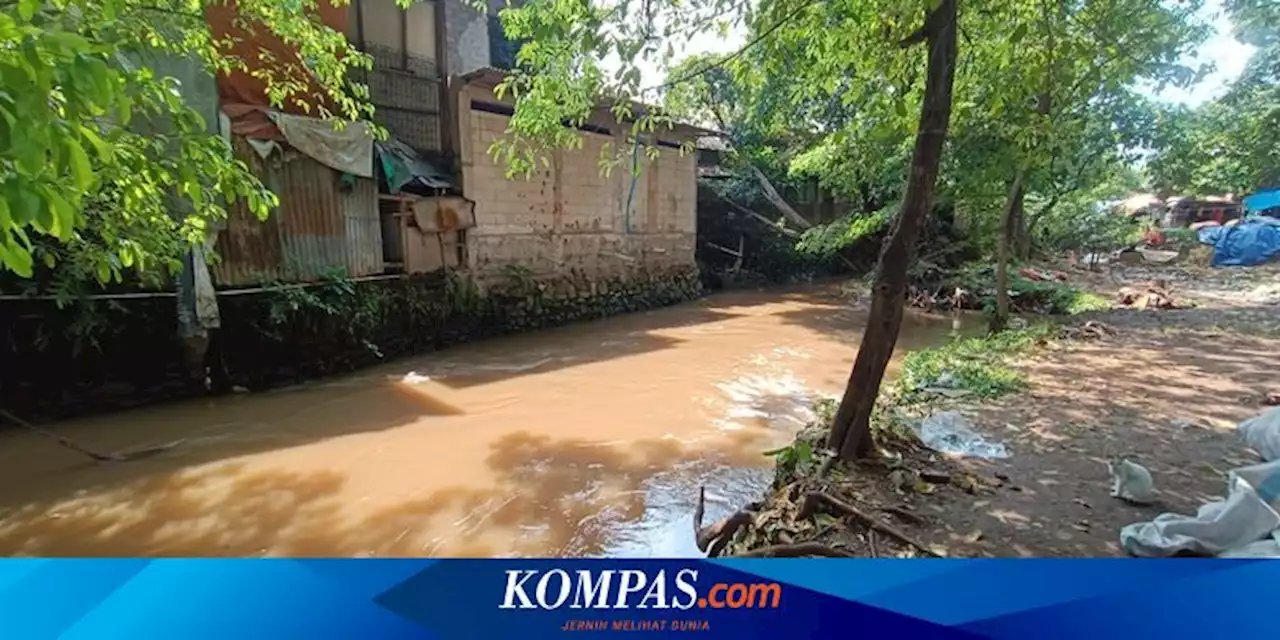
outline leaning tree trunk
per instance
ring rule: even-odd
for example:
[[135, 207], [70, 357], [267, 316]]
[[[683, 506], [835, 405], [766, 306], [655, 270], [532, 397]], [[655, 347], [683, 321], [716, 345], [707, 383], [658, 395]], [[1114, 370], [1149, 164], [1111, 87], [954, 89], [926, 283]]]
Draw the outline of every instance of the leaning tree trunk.
[[1011, 251], [1018, 229], [1018, 212], [1022, 198], [1026, 173], [1026, 165], [1021, 165], [1017, 171], [1003, 213], [1003, 223], [998, 245], [998, 255], [996, 269], [996, 309], [990, 320], [989, 328], [992, 333], [1001, 331], [1006, 327], [1010, 313], [1010, 305], [1009, 288], [1010, 284], [1009, 269]]
[[866, 328], [842, 399], [834, 419], [828, 445], [848, 461], [871, 452], [870, 419], [880, 385], [898, 337], [904, 308], [908, 269], [922, 222], [932, 207], [935, 185], [950, 119], [957, 44], [956, 0], [944, 0], [927, 18], [923, 27], [900, 44], [907, 46], [923, 41], [927, 43], [929, 54], [923, 103], [908, 182], [896, 224], [881, 254]]

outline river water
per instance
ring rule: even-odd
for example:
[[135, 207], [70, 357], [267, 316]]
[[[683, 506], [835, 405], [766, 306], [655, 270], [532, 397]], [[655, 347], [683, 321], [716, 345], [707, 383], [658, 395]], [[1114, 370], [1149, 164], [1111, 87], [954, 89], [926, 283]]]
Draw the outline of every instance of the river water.
[[[771, 479], [771, 462], [761, 452], [786, 444], [810, 416], [814, 400], [840, 393], [855, 352], [864, 316], [828, 285], [779, 290], [723, 293], [676, 307], [483, 342], [392, 363], [345, 377], [275, 391], [185, 402], [52, 425], [52, 429], [94, 449], [117, 452], [188, 437], [188, 442], [157, 458], [109, 464], [88, 462], [49, 441], [24, 432], [0, 433], [0, 553], [9, 555], [90, 556], [694, 556], [691, 517], [699, 486], [707, 487], [709, 518], [758, 498]], [[940, 343], [954, 330], [952, 318], [907, 314], [899, 350]]]

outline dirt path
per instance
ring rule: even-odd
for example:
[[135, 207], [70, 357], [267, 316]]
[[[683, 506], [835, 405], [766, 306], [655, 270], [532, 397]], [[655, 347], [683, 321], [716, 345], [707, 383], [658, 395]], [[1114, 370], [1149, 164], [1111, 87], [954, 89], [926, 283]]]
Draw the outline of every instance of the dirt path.
[[[1119, 528], [1170, 511], [1193, 514], [1199, 505], [1224, 495], [1226, 470], [1259, 460], [1235, 434], [1235, 424], [1258, 413], [1261, 396], [1280, 389], [1280, 305], [1268, 304], [1267, 292], [1280, 290], [1280, 264], [1257, 268], [1212, 271], [1190, 267], [1153, 268], [1117, 267], [1107, 277], [1079, 271], [1074, 280], [1091, 281], [1094, 289], [1109, 292], [1141, 280], [1166, 279], [1177, 300], [1195, 302], [1196, 308], [1173, 310], [1118, 310], [1093, 316], [1117, 330], [1114, 336], [1096, 340], [1059, 342], [1021, 365], [1029, 384], [1028, 390], [974, 408], [970, 418], [984, 434], [1006, 443], [1013, 455], [1004, 461], [960, 463], [980, 476], [1008, 478], [1000, 486], [969, 495], [953, 491], [922, 499], [905, 498], [935, 522], [916, 530], [921, 539], [963, 556], [1120, 556]], [[1150, 507], [1134, 507], [1109, 497], [1108, 457], [1126, 454], [1152, 471], [1160, 504]]]
[[[1151, 290], [1143, 281], [1159, 280], [1158, 306], [1176, 302], [1179, 309], [1119, 309], [1069, 319], [1077, 327], [1093, 319], [1107, 329], [1099, 332], [1068, 331], [1012, 364], [1025, 377], [1025, 390], [990, 401], [938, 400], [905, 409], [929, 412], [950, 408], [963, 414], [986, 439], [1004, 444], [1011, 456], [998, 460], [946, 458], [921, 446], [914, 438], [882, 439], [886, 454], [848, 468], [838, 465], [778, 474], [779, 491], [749, 508], [753, 516], [731, 541], [728, 554], [895, 556], [1122, 556], [1118, 534], [1124, 525], [1150, 520], [1162, 512], [1190, 513], [1225, 494], [1227, 470], [1259, 461], [1236, 434], [1236, 424], [1259, 413], [1265, 394], [1280, 392], [1280, 300], [1280, 264], [1251, 269], [1211, 270], [1192, 266], [1140, 267], [1118, 265], [1105, 271], [1070, 269], [1070, 283], [1118, 299], [1120, 291]], [[1123, 455], [1148, 468], [1154, 477], [1157, 504], [1140, 508], [1112, 498], [1108, 459]], [[824, 446], [824, 429], [802, 431], [799, 441], [816, 451]]]

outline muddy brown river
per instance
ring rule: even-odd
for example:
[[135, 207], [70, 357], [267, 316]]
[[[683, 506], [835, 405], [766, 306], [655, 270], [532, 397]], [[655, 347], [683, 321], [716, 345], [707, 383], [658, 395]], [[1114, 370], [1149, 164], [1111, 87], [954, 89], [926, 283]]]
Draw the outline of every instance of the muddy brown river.
[[[814, 400], [841, 392], [855, 352], [863, 316], [827, 285], [780, 290], [724, 293], [671, 308], [468, 345], [300, 387], [179, 403], [52, 425], [52, 429], [97, 450], [118, 451], [189, 437], [189, 442], [155, 459], [105, 464], [88, 462], [44, 439], [22, 432], [0, 432], [0, 553], [7, 555], [92, 556], [686, 556], [696, 554], [690, 520], [699, 486], [707, 486], [709, 518], [758, 498], [771, 479], [771, 462], [761, 452], [786, 444], [809, 417]], [[944, 342], [957, 324], [951, 317], [907, 315], [899, 350]]]

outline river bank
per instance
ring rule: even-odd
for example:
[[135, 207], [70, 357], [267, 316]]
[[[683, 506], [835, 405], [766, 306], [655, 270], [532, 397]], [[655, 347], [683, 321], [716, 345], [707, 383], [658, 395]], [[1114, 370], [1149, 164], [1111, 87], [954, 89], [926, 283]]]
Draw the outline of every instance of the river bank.
[[[812, 416], [813, 402], [839, 392], [856, 351], [864, 315], [835, 285], [825, 284], [720, 293], [673, 306], [465, 344], [307, 383], [258, 393], [198, 398], [54, 423], [49, 428], [96, 451], [132, 450], [185, 438], [184, 444], [153, 458], [121, 463], [94, 463], [26, 431], [0, 432], [0, 554], [47, 556], [697, 556], [687, 521], [703, 485], [712, 518], [762, 493], [771, 481], [771, 459], [761, 453], [785, 445]], [[909, 313], [899, 347], [903, 351], [945, 343], [955, 329], [974, 329], [963, 316]]]
[[[725, 553], [770, 554], [1008, 556], [1120, 556], [1119, 528], [1167, 512], [1188, 513], [1223, 494], [1225, 470], [1258, 461], [1235, 432], [1235, 424], [1258, 413], [1265, 394], [1280, 389], [1280, 372], [1273, 363], [1280, 350], [1280, 311], [1267, 293], [1280, 285], [1280, 266], [1217, 271], [1187, 263], [1181, 265], [1062, 269], [1071, 283], [1114, 301], [1133, 300], [1132, 292], [1158, 288], [1181, 308], [1117, 308], [1078, 315], [1003, 362], [1021, 382], [1011, 392], [984, 399], [938, 395], [904, 413], [911, 420], [950, 410], [963, 417], [985, 439], [1008, 449], [1003, 460], [949, 457], [923, 447], [907, 429], [890, 430], [899, 437], [881, 437], [882, 456], [850, 467], [823, 464], [819, 456], [797, 474], [782, 465], [773, 490], [727, 547]], [[1154, 475], [1157, 505], [1139, 507], [1111, 498], [1107, 461], [1122, 454], [1145, 466]], [[821, 447], [827, 430], [818, 423], [803, 437]], [[788, 547], [800, 543], [820, 543], [823, 547]]]

